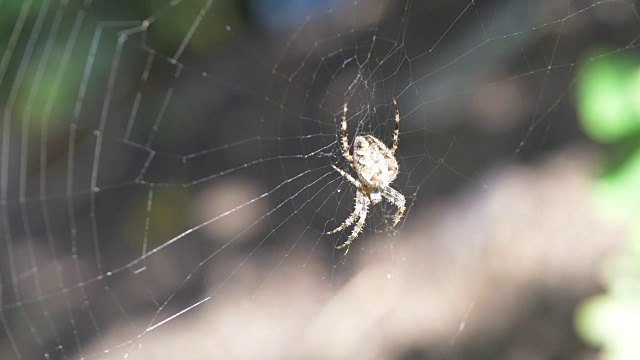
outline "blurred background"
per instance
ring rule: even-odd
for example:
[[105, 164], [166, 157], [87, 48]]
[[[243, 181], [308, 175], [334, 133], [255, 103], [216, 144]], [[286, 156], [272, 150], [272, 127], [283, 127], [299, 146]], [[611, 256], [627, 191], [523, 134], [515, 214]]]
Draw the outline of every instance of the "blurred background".
[[[637, 221], [640, 210], [640, 20], [637, 1], [509, 0], [358, 1], [336, 0], [117, 0], [0, 0], [0, 359], [130, 358], [137, 359], [214, 358], [321, 359], [637, 359], [640, 355], [640, 230]], [[407, 212], [395, 230], [379, 234], [396, 208], [386, 202], [372, 207], [363, 232], [347, 250], [336, 250], [351, 230], [325, 236], [353, 212], [355, 189], [331, 168], [331, 163], [348, 170], [340, 149], [340, 120], [346, 103], [349, 139], [366, 132], [392, 144], [396, 98], [400, 111], [399, 176], [392, 186], [407, 198]]]

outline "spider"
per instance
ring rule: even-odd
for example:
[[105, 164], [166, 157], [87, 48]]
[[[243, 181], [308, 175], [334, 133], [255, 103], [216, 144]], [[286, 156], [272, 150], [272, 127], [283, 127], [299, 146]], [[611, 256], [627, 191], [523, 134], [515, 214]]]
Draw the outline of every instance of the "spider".
[[391, 182], [396, 178], [399, 167], [394, 155], [398, 145], [400, 115], [396, 100], [392, 98], [395, 108], [395, 128], [393, 138], [393, 145], [390, 149], [380, 140], [371, 134], [357, 135], [354, 140], [353, 156], [349, 152], [349, 145], [347, 131], [347, 103], [344, 104], [341, 127], [342, 133], [341, 139], [342, 151], [345, 161], [357, 172], [358, 180], [332, 163], [332, 167], [352, 184], [356, 187], [355, 207], [353, 212], [339, 227], [325, 234], [333, 234], [343, 230], [357, 221], [350, 235], [344, 243], [336, 248], [341, 249], [350, 245], [363, 229], [370, 204], [374, 205], [380, 203], [383, 198], [396, 206], [397, 210], [395, 214], [387, 217], [392, 219], [391, 225], [383, 230], [376, 230], [376, 232], [384, 232], [389, 231], [395, 227], [401, 219], [405, 210], [405, 197], [399, 192], [390, 186]]

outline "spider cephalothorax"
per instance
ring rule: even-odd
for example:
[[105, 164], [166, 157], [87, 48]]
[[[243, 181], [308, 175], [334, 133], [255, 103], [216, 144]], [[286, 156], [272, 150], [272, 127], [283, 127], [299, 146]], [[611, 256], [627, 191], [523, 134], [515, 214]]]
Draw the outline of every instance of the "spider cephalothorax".
[[394, 228], [401, 219], [405, 209], [405, 197], [389, 185], [396, 178], [398, 171], [398, 164], [394, 154], [398, 144], [400, 114], [395, 98], [393, 100], [396, 111], [393, 147], [389, 148], [381, 141], [372, 135], [359, 135], [355, 137], [354, 143], [353, 156], [349, 153], [349, 147], [347, 133], [347, 103], [344, 104], [342, 122], [342, 152], [346, 162], [354, 169], [358, 176], [358, 180], [332, 164], [333, 168], [356, 187], [355, 210], [339, 227], [326, 233], [331, 234], [341, 231], [358, 220], [346, 242], [336, 248], [340, 249], [350, 245], [363, 229], [368, 211], [370, 205], [380, 203], [383, 198], [397, 206], [397, 211], [392, 217], [392, 224], [384, 230], [376, 230], [380, 232], [388, 231]]

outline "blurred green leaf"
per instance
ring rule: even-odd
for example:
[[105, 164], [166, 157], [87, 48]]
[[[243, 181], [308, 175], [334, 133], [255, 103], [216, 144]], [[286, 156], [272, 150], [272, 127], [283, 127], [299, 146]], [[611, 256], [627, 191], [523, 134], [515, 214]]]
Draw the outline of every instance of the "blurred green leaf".
[[589, 57], [596, 60], [587, 61], [580, 69], [578, 73], [577, 94], [579, 118], [584, 131], [591, 137], [599, 142], [611, 143], [626, 137], [637, 135], [640, 131], [640, 68], [637, 63], [627, 57], [619, 55], [611, 55], [599, 57], [594, 54]]
[[603, 347], [603, 359], [640, 359], [640, 343], [638, 339], [640, 332], [640, 304], [637, 299], [606, 295], [599, 295], [591, 298], [579, 307], [576, 320], [576, 325], [585, 341], [594, 346]]
[[624, 161], [617, 161], [614, 167], [612, 167], [596, 182], [593, 196], [598, 209], [609, 217], [616, 218], [624, 218], [635, 212], [640, 211], [640, 146], [636, 145], [633, 152], [627, 152], [624, 157]]

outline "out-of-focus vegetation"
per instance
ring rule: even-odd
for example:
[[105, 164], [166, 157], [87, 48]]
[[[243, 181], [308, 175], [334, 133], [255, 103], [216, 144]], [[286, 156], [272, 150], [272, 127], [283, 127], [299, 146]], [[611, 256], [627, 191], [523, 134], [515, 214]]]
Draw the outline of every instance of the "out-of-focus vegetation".
[[637, 338], [640, 333], [640, 224], [637, 220], [640, 213], [640, 65], [629, 56], [618, 55], [603, 57], [594, 61], [587, 61], [580, 71], [578, 79], [578, 107], [582, 127], [589, 136], [602, 143], [613, 144], [615, 153], [609, 161], [603, 174], [596, 181], [593, 195], [597, 209], [610, 219], [630, 224], [629, 237], [618, 254], [605, 264], [602, 273], [603, 282], [606, 292], [589, 299], [577, 309], [576, 326], [583, 339], [592, 345], [602, 348], [602, 356], [606, 359], [640, 359], [640, 343]]

